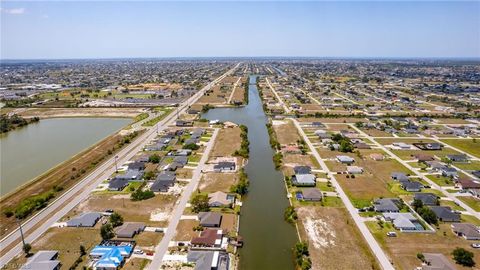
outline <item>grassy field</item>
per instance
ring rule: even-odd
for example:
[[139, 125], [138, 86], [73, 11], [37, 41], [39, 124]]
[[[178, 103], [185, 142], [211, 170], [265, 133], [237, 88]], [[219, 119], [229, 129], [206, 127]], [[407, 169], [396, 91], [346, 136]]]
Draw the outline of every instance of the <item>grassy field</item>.
[[173, 110], [174, 109], [169, 108], [165, 108], [164, 107], [163, 112], [161, 115], [151, 119], [142, 124], [142, 126], [148, 126], [146, 127], [153, 126], [170, 114]]
[[480, 140], [473, 141], [473, 139], [441, 139], [441, 141], [454, 147], [466, 152], [479, 158], [480, 158]]
[[298, 223], [301, 237], [307, 241], [309, 246], [310, 256], [312, 260], [312, 269], [379, 269], [375, 259], [345, 208], [320, 207], [310, 206], [302, 206], [297, 208], [299, 219]]
[[472, 208], [476, 211], [480, 212], [480, 199], [479, 199], [472, 197], [458, 197], [458, 198]]

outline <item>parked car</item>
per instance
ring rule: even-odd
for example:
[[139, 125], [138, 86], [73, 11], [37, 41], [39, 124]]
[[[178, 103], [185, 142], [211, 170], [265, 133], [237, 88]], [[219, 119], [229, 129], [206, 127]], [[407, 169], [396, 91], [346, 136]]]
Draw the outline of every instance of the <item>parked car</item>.
[[134, 252], [134, 254], [139, 254], [140, 255], [144, 254], [144, 251], [139, 249], [135, 249]]
[[146, 251], [146, 255], [151, 256], [155, 255], [154, 254], [152, 251], [148, 251], [147, 253]]
[[107, 209], [103, 212], [109, 213], [113, 213], [115, 211], [112, 209]]
[[396, 232], [390, 231], [392, 232], [387, 232], [387, 236], [390, 237], [396, 237], [397, 236]]
[[480, 248], [480, 243], [473, 243], [470, 245], [474, 248]]

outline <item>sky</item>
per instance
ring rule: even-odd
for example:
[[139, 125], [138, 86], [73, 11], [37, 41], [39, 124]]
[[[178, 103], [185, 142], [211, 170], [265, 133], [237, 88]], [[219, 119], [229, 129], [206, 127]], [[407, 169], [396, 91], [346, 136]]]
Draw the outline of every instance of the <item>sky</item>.
[[2, 1], [0, 3], [1, 26], [0, 59], [54, 59], [77, 58], [178, 57], [243, 57], [278, 56], [299, 57], [408, 58], [414, 57], [429, 58], [461, 58], [480, 57], [480, 1], [449, 1], [445, 2], [425, 1], [420, 2], [394, 1], [350, 2], [344, 1], [244, 2], [222, 1], [213, 2], [107, 1], [37, 1]]

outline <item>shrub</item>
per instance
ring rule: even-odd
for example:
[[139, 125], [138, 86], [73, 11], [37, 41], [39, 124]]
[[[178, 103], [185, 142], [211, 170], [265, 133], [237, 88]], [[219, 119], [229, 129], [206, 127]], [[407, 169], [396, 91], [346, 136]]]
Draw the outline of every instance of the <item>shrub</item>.
[[473, 259], [474, 258], [474, 254], [472, 252], [468, 251], [463, 248], [456, 248], [452, 253], [454, 259], [456, 263], [462, 265], [462, 266], [471, 267], [475, 266], [475, 263]]
[[207, 194], [203, 194], [197, 193], [191, 200], [192, 211], [195, 213], [203, 212], [207, 212], [210, 210], [208, 202], [209, 202], [208, 196]]

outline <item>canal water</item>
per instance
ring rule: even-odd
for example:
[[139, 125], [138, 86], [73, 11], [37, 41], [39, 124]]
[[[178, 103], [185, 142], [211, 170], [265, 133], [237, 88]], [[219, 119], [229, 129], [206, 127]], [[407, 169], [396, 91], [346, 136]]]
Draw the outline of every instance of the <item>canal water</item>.
[[47, 171], [58, 164], [66, 160], [130, 123], [132, 119], [120, 118], [55, 118], [53, 119], [44, 119], [37, 123], [32, 123], [25, 127], [14, 130], [0, 136], [0, 196], [12, 191], [19, 186]]
[[219, 108], [210, 110], [202, 116], [208, 120], [218, 119], [222, 121], [229, 121], [248, 126], [248, 138], [250, 142], [250, 151], [249, 160], [246, 169], [250, 182], [249, 192], [243, 203], [240, 221], [240, 234], [244, 239], [245, 245], [240, 251], [240, 270], [247, 270], [269, 270], [294, 269], [292, 249], [297, 240], [295, 230], [293, 226], [284, 221], [283, 216], [284, 210], [289, 204], [286, 194], [282, 173], [276, 170], [272, 160], [273, 152], [269, 143], [269, 136], [265, 125], [267, 120], [256, 85], [257, 76], [251, 75], [249, 83], [249, 105], [239, 108]]

